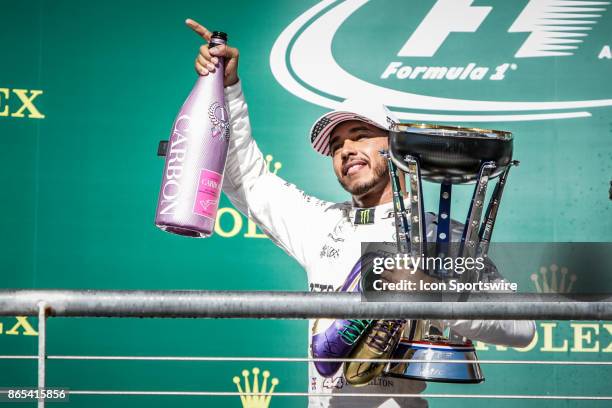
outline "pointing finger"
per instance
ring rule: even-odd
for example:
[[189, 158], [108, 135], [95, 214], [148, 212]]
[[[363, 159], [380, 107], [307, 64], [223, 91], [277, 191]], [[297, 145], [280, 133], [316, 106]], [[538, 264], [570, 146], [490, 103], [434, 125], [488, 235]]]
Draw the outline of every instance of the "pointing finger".
[[188, 26], [201, 37], [207, 41], [210, 41], [212, 34], [210, 31], [200, 24], [194, 20], [190, 19], [186, 19], [185, 23]]

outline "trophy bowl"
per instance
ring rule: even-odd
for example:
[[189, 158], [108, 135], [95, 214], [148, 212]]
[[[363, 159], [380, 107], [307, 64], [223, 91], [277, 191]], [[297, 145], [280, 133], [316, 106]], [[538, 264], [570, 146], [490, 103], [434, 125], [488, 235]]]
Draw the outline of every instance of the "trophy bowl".
[[498, 177], [511, 162], [513, 149], [513, 138], [510, 132], [485, 129], [423, 124], [395, 124], [390, 133], [390, 144], [389, 149], [391, 157], [398, 167], [406, 171], [403, 158], [408, 155], [415, 157], [419, 160], [421, 175], [424, 180], [440, 183], [444, 182], [454, 184], [474, 182], [478, 176], [480, 168], [483, 162], [494, 162], [496, 166], [491, 178]]
[[[385, 374], [388, 376], [435, 382], [472, 384], [484, 382], [484, 378], [479, 364], [473, 344], [469, 341], [462, 343], [453, 343], [448, 340], [441, 338], [424, 341], [411, 341], [406, 338], [402, 338], [393, 354], [392, 359], [410, 359], [416, 361], [407, 363], [389, 363], [385, 369]], [[435, 362], [443, 359], [444, 362]]]

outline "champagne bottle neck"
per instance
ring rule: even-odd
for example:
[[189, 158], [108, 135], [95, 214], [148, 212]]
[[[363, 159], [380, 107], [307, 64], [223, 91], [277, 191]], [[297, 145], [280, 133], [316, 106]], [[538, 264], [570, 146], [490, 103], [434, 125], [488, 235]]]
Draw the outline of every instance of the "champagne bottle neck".
[[209, 43], [209, 49], [218, 45], [223, 45], [227, 43], [223, 40], [219, 38], [215, 38], [213, 37]]
[[212, 34], [211, 41], [210, 39], [209, 47], [213, 47], [219, 45], [223, 45], [227, 43], [227, 35], [225, 32], [219, 31], [214, 31]]

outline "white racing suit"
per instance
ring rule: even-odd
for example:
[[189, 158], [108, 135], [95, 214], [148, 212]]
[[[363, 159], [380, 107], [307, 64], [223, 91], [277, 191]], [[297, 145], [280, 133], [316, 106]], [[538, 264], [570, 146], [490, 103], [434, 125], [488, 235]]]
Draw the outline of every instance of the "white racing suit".
[[[271, 240], [299, 262], [306, 272], [310, 291], [333, 291], [340, 287], [361, 254], [361, 242], [395, 242], [395, 230], [392, 203], [383, 204], [372, 209], [368, 214], [371, 218], [364, 224], [361, 212], [349, 203], [336, 203], [320, 200], [306, 194], [281, 178], [270, 172], [262, 154], [252, 136], [247, 106], [239, 83], [224, 89], [230, 112], [231, 132], [229, 151], [224, 175], [223, 190], [237, 209], [252, 219]], [[379, 377], [366, 386], [356, 387], [346, 385], [340, 369], [335, 378], [322, 378], [310, 362], [307, 388], [310, 393], [329, 393], [331, 397], [309, 397], [309, 407], [414, 407], [427, 406], [426, 400], [411, 398], [333, 397], [338, 393], [418, 393], [424, 390], [425, 382], [386, 377]], [[490, 343], [518, 347], [526, 346], [531, 340], [535, 331], [535, 324], [531, 321], [454, 320], [441, 322], [461, 336]], [[361, 220], [356, 220], [357, 214]]]

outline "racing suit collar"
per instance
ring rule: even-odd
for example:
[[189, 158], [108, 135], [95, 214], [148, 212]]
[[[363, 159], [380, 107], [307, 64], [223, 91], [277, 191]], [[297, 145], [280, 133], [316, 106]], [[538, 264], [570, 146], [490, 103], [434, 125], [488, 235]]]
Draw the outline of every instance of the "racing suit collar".
[[[348, 202], [349, 208], [346, 214], [348, 219], [353, 225], [366, 224], [373, 224], [385, 219], [394, 218], [393, 205], [393, 201], [368, 208], [356, 207], [349, 203]], [[371, 222], [359, 222], [359, 219], [364, 218], [361, 216], [361, 212], [370, 210], [370, 215], [372, 218]], [[403, 198], [403, 199], [407, 215], [410, 213], [409, 203], [410, 204], [408, 196]]]

